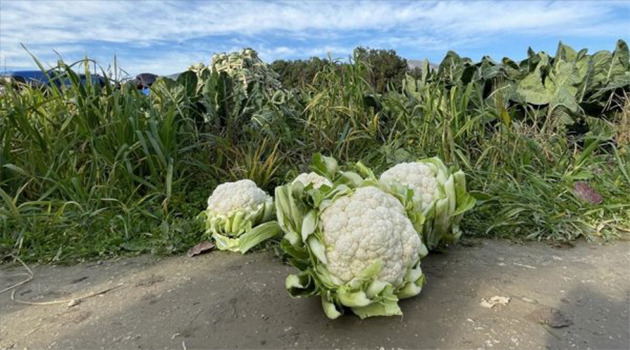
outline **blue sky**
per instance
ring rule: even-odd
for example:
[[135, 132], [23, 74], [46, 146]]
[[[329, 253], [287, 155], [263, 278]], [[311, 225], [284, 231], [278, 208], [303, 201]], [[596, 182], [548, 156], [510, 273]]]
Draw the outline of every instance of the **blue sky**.
[[438, 63], [449, 49], [476, 60], [487, 54], [496, 59], [506, 56], [517, 59], [525, 58], [527, 47], [554, 53], [560, 39], [577, 49], [588, 48], [590, 52], [613, 49], [617, 39], [630, 40], [630, 1], [469, 1], [465, 2], [343, 1], [226, 2], [214, 1], [50, 1], [0, 0], [0, 70], [33, 69], [35, 64], [20, 44], [24, 45], [42, 61], [53, 64], [57, 61], [56, 50], [67, 63], [79, 60], [86, 55], [97, 60], [105, 69], [117, 57], [118, 65], [131, 74], [146, 72], [165, 74], [178, 72], [197, 62], [209, 63], [213, 53], [235, 51], [245, 47], [255, 48], [264, 60], [307, 58], [313, 56], [326, 57], [329, 51], [336, 58], [346, 58], [356, 46], [396, 50], [402, 56], [409, 59], [425, 59]]

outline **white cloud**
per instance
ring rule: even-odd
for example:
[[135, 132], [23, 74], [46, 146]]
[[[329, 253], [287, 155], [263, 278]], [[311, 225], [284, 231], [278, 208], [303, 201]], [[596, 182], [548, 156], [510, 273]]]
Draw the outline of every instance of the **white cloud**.
[[[616, 36], [627, 23], [627, 19], [614, 14], [623, 11], [630, 14], [630, 5], [616, 2], [541, 2], [537, 1], [489, 2], [359, 2], [289, 1], [283, 2], [147, 1], [0, 1], [0, 62], [13, 66], [26, 66], [30, 60], [20, 46], [20, 42], [40, 53], [56, 48], [63, 54], [74, 54], [98, 43], [115, 47], [127, 57], [145, 66], [149, 64], [145, 59], [134, 56], [130, 48], [146, 51], [157, 45], [189, 44], [190, 40], [207, 41], [203, 47], [213, 51], [221, 51], [255, 42], [263, 58], [272, 59], [304, 55], [321, 55], [332, 50], [335, 56], [348, 54], [357, 43], [374, 47], [394, 48], [422, 46], [431, 50], [443, 50], [455, 44], [469, 46], [491, 36], [528, 34], [537, 35]], [[151, 66], [162, 71], [177, 67], [181, 69], [178, 62], [197, 57], [196, 48], [187, 47], [179, 52], [156, 56]], [[299, 43], [294, 46], [283, 43], [283, 39]], [[107, 51], [111, 57], [115, 51], [102, 49], [101, 53]], [[275, 37], [275, 44], [269, 42], [268, 37]]]

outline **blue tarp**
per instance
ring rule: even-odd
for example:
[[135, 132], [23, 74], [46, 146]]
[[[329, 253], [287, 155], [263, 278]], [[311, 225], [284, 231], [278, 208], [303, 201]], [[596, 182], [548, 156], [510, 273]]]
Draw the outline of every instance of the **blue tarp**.
[[[7, 77], [12, 78], [19, 82], [34, 84], [46, 85], [51, 86], [54, 82], [56, 86], [66, 85], [70, 85], [71, 83], [69, 79], [63, 77], [63, 73], [56, 72], [51, 70], [45, 73], [39, 70], [25, 70], [21, 71], [11, 71], [0, 74], [0, 77]], [[91, 82], [95, 85], [101, 85], [103, 81], [102, 77], [95, 75], [91, 75]], [[81, 84], [85, 84], [87, 80], [87, 76], [83, 74], [78, 74]]]

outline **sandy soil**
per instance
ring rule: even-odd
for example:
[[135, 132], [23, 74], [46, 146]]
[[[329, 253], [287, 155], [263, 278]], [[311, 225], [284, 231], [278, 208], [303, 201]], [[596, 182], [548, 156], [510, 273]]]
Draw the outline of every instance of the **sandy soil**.
[[[630, 241], [603, 245], [580, 243], [574, 248], [555, 248], [542, 243], [515, 244], [503, 241], [479, 240], [455, 247], [447, 253], [430, 255], [422, 261], [428, 282], [421, 295], [401, 302], [404, 317], [380, 317], [361, 320], [352, 314], [333, 321], [325, 317], [318, 298], [292, 299], [284, 289], [284, 278], [293, 268], [284, 265], [270, 252], [260, 252], [244, 256], [214, 251], [194, 258], [183, 256], [158, 260], [148, 256], [82, 264], [68, 267], [36, 266], [34, 280], [16, 289], [14, 298], [21, 301], [42, 302], [76, 298], [108, 290], [102, 294], [83, 299], [76, 305], [68, 307], [68, 301], [46, 305], [28, 305], [11, 300], [11, 291], [0, 294], [0, 349], [46, 348], [81, 349], [95, 348], [118, 349], [147, 348], [157, 349], [230, 348], [405, 348], [565, 349], [572, 348], [630, 349], [629, 311], [630, 305]], [[21, 266], [3, 266], [0, 270], [0, 290], [23, 279]], [[488, 308], [479, 305], [484, 298], [488, 300], [494, 296], [510, 297], [509, 303]]]

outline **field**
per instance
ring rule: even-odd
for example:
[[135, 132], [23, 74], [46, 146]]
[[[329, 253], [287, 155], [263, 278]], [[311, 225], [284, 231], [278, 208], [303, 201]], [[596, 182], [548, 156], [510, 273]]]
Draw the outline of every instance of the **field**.
[[[117, 70], [89, 71], [90, 61], [69, 65], [61, 62], [58, 68], [71, 78], [68, 87], [43, 89], [7, 86], [0, 100], [0, 256], [17, 255], [24, 261], [73, 262], [140, 253], [173, 254], [184, 252], [203, 238], [202, 222], [197, 218], [216, 184], [249, 177], [269, 193], [307, 169], [311, 157], [317, 152], [334, 157], [345, 165], [360, 161], [378, 173], [399, 162], [435, 156], [466, 172], [469, 192], [477, 199], [477, 205], [463, 217], [462, 228], [467, 236], [507, 237], [512, 239], [569, 242], [577, 239], [606, 240], [627, 237], [630, 230], [630, 67], [627, 43], [619, 41], [613, 50], [590, 54], [560, 44], [554, 56], [529, 50], [527, 59], [517, 62], [507, 58], [497, 63], [488, 58], [475, 63], [450, 51], [435, 71], [427, 65], [416, 74], [375, 86], [371, 78], [378, 67], [356, 54], [349, 64], [323, 59], [312, 80], [290, 87], [251, 50], [236, 54], [237, 62], [221, 71], [197, 64], [174, 80], [159, 79], [147, 97], [130, 85], [117, 85]], [[105, 85], [80, 84], [74, 68], [81, 67], [86, 75], [100, 73], [107, 77]]]

